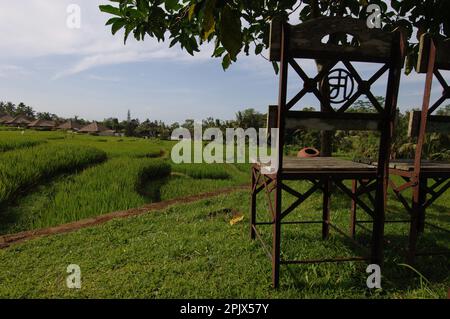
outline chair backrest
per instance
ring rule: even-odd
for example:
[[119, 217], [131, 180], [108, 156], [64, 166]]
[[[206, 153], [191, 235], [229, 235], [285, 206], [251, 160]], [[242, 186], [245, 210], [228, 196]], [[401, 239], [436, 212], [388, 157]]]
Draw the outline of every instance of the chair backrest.
[[[426, 132], [431, 132], [446, 134], [450, 134], [450, 116], [436, 115], [429, 115], [427, 119]], [[418, 137], [419, 135], [420, 128], [422, 115], [422, 111], [411, 111], [409, 118], [408, 133], [408, 137]]]
[[[287, 103], [282, 115], [286, 129], [314, 129], [330, 131], [337, 130], [381, 130], [386, 119], [386, 107], [381, 105], [370, 91], [371, 87], [385, 72], [389, 71], [389, 81], [386, 96], [386, 102], [396, 104], [399, 82], [399, 76], [404, 60], [404, 50], [401, 32], [388, 32], [378, 29], [371, 29], [367, 27], [366, 21], [350, 18], [323, 17], [293, 26], [288, 24], [283, 24], [278, 20], [274, 20], [271, 25], [271, 36], [270, 57], [272, 61], [282, 61], [285, 53], [286, 64], [290, 64], [303, 80], [304, 84], [303, 90]], [[343, 62], [347, 70], [338, 69], [337, 72], [344, 72], [351, 80], [352, 86], [357, 81], [357, 88], [356, 92], [341, 109], [335, 112], [327, 101], [327, 97], [321, 94], [318, 88], [323, 80], [330, 80], [332, 68], [339, 62]], [[329, 112], [316, 112], [292, 111], [291, 107], [308, 93], [316, 94], [321, 104], [327, 104]], [[330, 67], [319, 72], [316, 77], [310, 78], [295, 61], [296, 58], [312, 59], [326, 61], [336, 61]], [[369, 80], [363, 80], [350, 62], [364, 62], [380, 63], [384, 66]], [[377, 112], [373, 113], [356, 113], [346, 112], [357, 99], [361, 95], [367, 95], [374, 106]], [[278, 121], [278, 112], [275, 106], [270, 106], [268, 114], [268, 128]], [[343, 36], [352, 36], [351, 42], [339, 43], [335, 38], [333, 42], [328, 41], [330, 37], [340, 37], [344, 40]], [[287, 37], [283, 45], [283, 27]], [[395, 112], [388, 110], [388, 116], [395, 116]], [[282, 45], [287, 52], [282, 52]]]
[[432, 41], [434, 44], [436, 49], [436, 53], [435, 68], [439, 70], [450, 70], [450, 39], [437, 38], [433, 39], [429, 34], [425, 34], [421, 36], [419, 47], [419, 53], [417, 65], [416, 70], [420, 73], [427, 73], [428, 68], [428, 64], [430, 57], [430, 52]]
[[[280, 73], [279, 96], [276, 119], [277, 126], [280, 130], [278, 137], [278, 163], [282, 167], [283, 157], [284, 136], [287, 130], [304, 129], [313, 129], [325, 131], [342, 130], [375, 130], [380, 132], [377, 175], [384, 178], [387, 176], [391, 141], [396, 114], [397, 100], [405, 54], [405, 44], [401, 31], [389, 32], [378, 29], [370, 29], [364, 20], [348, 18], [322, 17], [294, 26], [274, 20], [271, 25], [270, 56], [271, 61], [280, 61]], [[315, 95], [321, 106], [321, 112], [299, 111], [290, 110], [308, 94]], [[289, 66], [299, 75], [304, 85], [299, 87], [300, 92], [288, 101], [287, 95]], [[375, 82], [386, 73], [388, 73], [384, 106], [377, 100], [371, 90]], [[368, 79], [360, 75], [353, 64], [355, 62], [364, 62], [377, 64], [380, 69]], [[364, 94], [371, 102], [374, 109], [364, 113], [351, 113], [351, 106]], [[316, 75], [311, 77], [302, 69], [302, 63], [297, 63], [296, 59], [312, 59], [320, 62], [321, 66]], [[268, 123], [274, 123], [275, 113], [273, 109], [269, 113]], [[332, 105], [340, 104], [339, 108], [335, 109]], [[343, 68], [335, 67], [342, 62]], [[355, 81], [357, 84], [355, 92]]]
[[267, 124], [266, 126], [269, 130], [277, 127], [278, 117], [278, 106], [276, 105], [269, 105], [267, 115]]
[[[373, 62], [379, 62], [381, 63], [390, 61], [392, 54], [392, 40], [393, 34], [376, 28], [371, 29], [367, 27], [366, 21], [352, 18], [332, 17], [321, 17], [290, 27], [289, 51], [289, 55], [294, 58], [328, 59], [339, 59], [344, 58], [352, 61]], [[280, 20], [274, 20], [271, 25], [270, 61], [280, 61], [281, 57], [281, 32], [282, 24]], [[348, 45], [342, 43], [338, 44], [328, 43], [329, 37], [340, 37], [342, 40], [345, 36], [350, 42]]]
[[[416, 111], [411, 113], [409, 126], [408, 135], [413, 137], [417, 136], [417, 143], [415, 153], [415, 175], [419, 177], [421, 166], [422, 154], [427, 132], [437, 132], [446, 133], [450, 132], [450, 116], [432, 115], [446, 100], [450, 98], [450, 87], [441, 72], [443, 70], [450, 70], [450, 39], [433, 38], [428, 34], [421, 35], [417, 71], [420, 73], [426, 73], [425, 86], [423, 99], [422, 110], [418, 112]], [[438, 100], [431, 105], [430, 102], [432, 94], [434, 76], [443, 88], [442, 94]]]

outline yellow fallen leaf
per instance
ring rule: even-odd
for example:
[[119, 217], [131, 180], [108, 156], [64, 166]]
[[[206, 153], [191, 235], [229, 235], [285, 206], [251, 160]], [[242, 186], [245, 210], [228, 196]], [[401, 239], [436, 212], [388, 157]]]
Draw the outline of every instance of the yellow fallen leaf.
[[230, 225], [234, 225], [238, 223], [239, 222], [241, 222], [244, 218], [244, 216], [242, 215], [238, 216], [237, 216], [230, 220]]

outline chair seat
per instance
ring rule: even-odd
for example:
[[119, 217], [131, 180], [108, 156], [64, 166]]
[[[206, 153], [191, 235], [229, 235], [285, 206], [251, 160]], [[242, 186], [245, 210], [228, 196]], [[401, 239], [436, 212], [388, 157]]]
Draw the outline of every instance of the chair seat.
[[[351, 173], [355, 172], [359, 173], [376, 174], [376, 166], [332, 157], [301, 158], [295, 157], [289, 157], [287, 156], [283, 158], [283, 167], [282, 172], [284, 175], [295, 174], [311, 174], [313, 173], [326, 175], [330, 173], [336, 174], [343, 173]], [[267, 159], [260, 159], [254, 164], [258, 167], [266, 166], [271, 162]]]
[[[450, 162], [437, 161], [423, 160], [421, 163], [421, 172], [441, 172], [450, 173]], [[390, 160], [390, 169], [395, 170], [410, 172], [414, 170], [414, 160], [410, 159], [402, 159], [398, 160]], [[375, 162], [370, 164], [375, 166], [378, 164]]]

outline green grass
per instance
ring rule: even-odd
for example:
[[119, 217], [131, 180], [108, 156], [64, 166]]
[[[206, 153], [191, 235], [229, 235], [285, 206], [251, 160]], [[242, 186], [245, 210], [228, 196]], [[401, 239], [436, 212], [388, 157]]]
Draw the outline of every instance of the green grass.
[[181, 164], [173, 164], [172, 167], [173, 171], [176, 172], [187, 175], [195, 179], [230, 179], [233, 178], [227, 165], [221, 164], [207, 164], [209, 165], [201, 164], [188, 164], [185, 163]]
[[64, 176], [52, 183], [40, 186], [35, 192], [22, 199], [19, 205], [11, 206], [2, 213], [0, 220], [0, 233], [12, 233], [26, 230], [49, 227], [115, 211], [138, 207], [155, 200], [138, 192], [143, 188], [144, 183], [168, 176], [170, 172], [170, 165], [163, 160], [142, 158], [114, 158], [102, 164], [89, 168], [78, 174]]
[[[139, 191], [151, 183], [170, 174], [170, 165], [154, 158], [160, 157], [170, 150], [171, 142], [127, 138], [101, 137], [60, 132], [41, 132], [28, 130], [23, 132], [7, 131], [0, 131], [0, 145], [17, 145], [26, 144], [28, 148], [12, 150], [0, 154], [0, 233], [9, 233], [51, 226], [118, 210], [133, 208], [155, 200]], [[103, 163], [83, 170], [88, 164]], [[33, 147], [37, 141], [46, 144]]]
[[[248, 182], [247, 174], [233, 175], [234, 170], [232, 166], [223, 166], [229, 170], [227, 179], [202, 179], [194, 178], [188, 175], [178, 175], [170, 176], [171, 166], [168, 160], [143, 158], [137, 158], [115, 157], [102, 164], [94, 166], [76, 174], [62, 176], [51, 183], [47, 183], [39, 186], [33, 192], [22, 198], [19, 204], [10, 206], [0, 214], [0, 233], [10, 233], [53, 226], [107, 213], [122, 210], [139, 207], [147, 203], [162, 201], [208, 192], [243, 184]], [[196, 176], [197, 171], [185, 172]]]
[[18, 194], [42, 181], [61, 173], [74, 171], [82, 168], [94, 163], [98, 163], [106, 159], [106, 153], [93, 148], [80, 146], [48, 145], [42, 145], [29, 149], [22, 149], [0, 154], [0, 204], [4, 205], [7, 202], [15, 198]]
[[[233, 194], [189, 204], [181, 204], [162, 211], [124, 220], [115, 220], [101, 226], [85, 229], [72, 233], [29, 241], [0, 251], [0, 297], [18, 297], [41, 298], [47, 297], [136, 298], [392, 298], [445, 298], [450, 284], [449, 259], [437, 256], [419, 258], [414, 270], [403, 265], [408, 229], [407, 225], [393, 224], [386, 225], [386, 263], [382, 270], [382, 290], [370, 291], [366, 288], [366, 263], [325, 264], [282, 267], [281, 289], [271, 289], [270, 264], [258, 242], [249, 241], [248, 213], [249, 195], [246, 191]], [[174, 165], [168, 158], [173, 142], [111, 137], [100, 137], [54, 132], [30, 132], [0, 131], [0, 142], [24, 139], [45, 141], [44, 145], [12, 150], [0, 154], [0, 177], [8, 171], [17, 178], [23, 174], [30, 183], [24, 183], [10, 194], [20, 194], [19, 200], [4, 206], [0, 212], [0, 234], [50, 226], [135, 207], [152, 202], [219, 190], [249, 183], [250, 164], [218, 164], [210, 165], [188, 164]], [[320, 225], [283, 226], [282, 246], [283, 258], [314, 258], [357, 255], [362, 253], [336, 232], [326, 241], [321, 240]], [[427, 210], [427, 220], [442, 227], [450, 228], [449, 204], [450, 194], [446, 194]], [[316, 220], [321, 216], [321, 196], [318, 192], [285, 219]], [[332, 198], [332, 220], [344, 230], [348, 228], [350, 200], [337, 191]], [[448, 235], [428, 229], [420, 241], [420, 248], [433, 247], [449, 249]], [[65, 287], [66, 267], [73, 263], [81, 265], [83, 288], [77, 292]], [[106, 154], [108, 160], [81, 170], [75, 163], [88, 148], [90, 154]], [[387, 219], [405, 218], [404, 208], [390, 195]], [[260, 220], [269, 220], [267, 205], [262, 192], [258, 200]], [[245, 213], [245, 220], [232, 227], [229, 223], [233, 209]], [[261, 228], [263, 239], [271, 245], [271, 227]], [[43, 153], [45, 148], [53, 150], [72, 149], [60, 157], [55, 153]], [[303, 193], [307, 188], [306, 183], [292, 182], [291, 186]], [[358, 240], [367, 244], [370, 237], [358, 228]], [[283, 194], [284, 209], [296, 199], [291, 196]], [[66, 164], [58, 167], [63, 159]]]
[[[248, 172], [240, 171], [236, 166], [229, 164], [215, 164], [211, 165], [189, 164], [174, 165], [168, 158], [164, 163], [155, 157], [168, 157], [173, 142], [130, 138], [100, 137], [59, 132], [35, 132], [25, 131], [25, 133], [15, 132], [0, 132], [0, 141], [37, 140], [47, 142], [45, 147], [29, 148], [30, 152], [24, 151], [17, 156], [25, 158], [48, 148], [69, 147], [79, 148], [86, 147], [91, 151], [106, 153], [108, 158], [105, 162], [82, 171], [77, 170], [63, 175], [55, 179], [50, 179], [48, 175], [40, 177], [34, 182], [32, 188], [15, 187], [22, 190], [20, 201], [8, 205], [0, 210], [0, 233], [10, 233], [52, 226], [115, 211], [138, 207], [148, 203], [218, 190], [220, 189], [248, 183]], [[10, 170], [16, 176], [16, 171], [8, 168], [16, 160], [6, 163], [5, 171]], [[31, 168], [29, 161], [16, 159], [25, 167]], [[48, 154], [45, 160], [52, 161], [53, 154]], [[173, 176], [169, 176], [170, 170], [173, 170]]]
[[31, 140], [27, 138], [23, 139], [7, 140], [1, 140], [0, 143], [0, 153], [8, 151], [22, 148], [26, 148], [36, 146], [46, 142], [43, 140]]
[[[26, 189], [22, 186], [21, 200], [0, 209], [0, 234], [10, 233], [53, 226], [110, 212], [138, 207], [148, 203], [208, 192], [248, 183], [248, 171], [244, 173], [233, 165], [225, 164], [202, 165], [198, 164], [170, 164], [170, 160], [163, 161], [154, 157], [167, 156], [173, 143], [154, 140], [108, 137], [100, 137], [57, 132], [27, 132], [20, 136], [15, 132], [0, 132], [0, 139], [16, 140], [20, 138], [38, 139], [46, 141], [46, 145], [52, 149], [60, 147], [88, 147], [88, 149], [106, 153], [109, 158], [104, 163], [90, 167], [83, 171], [77, 170], [54, 179], [43, 176], [33, 183], [34, 188]], [[42, 151], [40, 146], [18, 154], [31, 154]], [[26, 167], [33, 167], [27, 161], [16, 160]], [[50, 162], [54, 156], [50, 153], [46, 160]], [[174, 176], [168, 175], [172, 169]]]
[[[0, 251], [0, 297], [7, 298], [214, 298], [437, 298], [446, 298], [449, 281], [448, 259], [441, 257], [421, 258], [416, 267], [429, 281], [422, 280], [417, 273], [401, 265], [401, 261], [388, 244], [386, 265], [382, 268], [382, 290], [369, 291], [365, 284], [367, 276], [365, 263], [324, 264], [282, 267], [280, 289], [272, 290], [270, 283], [271, 265], [258, 242], [250, 241], [248, 234], [248, 219], [233, 226], [228, 223], [231, 218], [230, 209], [247, 212], [249, 195], [246, 191], [185, 205], [181, 204], [159, 212], [152, 212], [145, 215], [124, 220], [115, 220], [101, 226], [81, 230], [74, 233], [48, 237], [17, 245]], [[283, 252], [301, 257], [324, 257], [334, 251], [344, 254], [356, 253], [353, 247], [333, 231], [329, 241], [322, 242], [320, 229], [308, 226], [294, 226], [283, 229]], [[67, 289], [65, 284], [66, 268], [69, 264], [79, 264], [82, 274], [82, 288], [78, 290]], [[400, 241], [401, 226], [388, 226], [387, 239]], [[346, 222], [341, 207], [347, 206], [340, 200], [333, 215], [337, 222]], [[320, 206], [320, 196], [315, 196], [308, 205], [311, 209]], [[268, 227], [263, 237], [268, 239]]]
[[77, 145], [92, 146], [106, 152], [109, 158], [118, 157], [148, 157], [153, 158], [161, 156], [161, 152], [170, 149], [171, 142], [159, 142], [157, 143], [152, 140], [137, 139], [113, 137], [99, 137], [95, 136], [66, 133], [63, 139], [51, 141], [57, 144], [59, 143], [64, 144]]
[[0, 145], [3, 143], [11, 143], [15, 141], [21, 140], [35, 141], [33, 140], [46, 141], [51, 144], [55, 144], [85, 146], [91, 146], [106, 152], [109, 158], [122, 156], [131, 157], [159, 157], [162, 151], [169, 151], [174, 142], [166, 141], [162, 141], [150, 139], [149, 140], [121, 137], [103, 137], [55, 131], [33, 131], [27, 130], [23, 133], [14, 131], [0, 131]]
[[157, 195], [158, 198], [163, 201], [196, 194], [213, 192], [222, 189], [245, 185], [249, 184], [249, 177], [250, 169], [245, 172], [239, 170], [235, 165], [229, 164], [210, 164], [206, 165], [198, 164], [172, 164], [172, 177], [163, 179], [155, 183], [151, 183], [147, 189]]

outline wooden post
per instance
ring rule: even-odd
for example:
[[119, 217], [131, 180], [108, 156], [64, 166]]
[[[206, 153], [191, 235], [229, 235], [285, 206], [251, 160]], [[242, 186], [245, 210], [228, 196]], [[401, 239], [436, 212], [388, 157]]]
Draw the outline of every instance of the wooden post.
[[256, 172], [255, 168], [252, 168], [251, 187], [251, 200], [250, 211], [251, 209], [250, 216], [250, 236], [252, 240], [255, 239], [256, 234], [254, 229], [256, 221], [256, 207], [257, 203], [256, 198], [257, 200], [256, 187], [256, 175], [255, 177]]
[[407, 255], [407, 263], [412, 265], [415, 261], [417, 241], [418, 237], [419, 223], [420, 189], [420, 188], [417, 184], [417, 186], [413, 187], [413, 195], [411, 215], [410, 229], [409, 240], [409, 247]]
[[421, 167], [422, 153], [425, 140], [426, 130], [429, 110], [436, 57], [436, 48], [434, 42], [430, 37], [426, 41], [425, 46], [429, 47], [427, 70], [420, 124], [415, 156], [414, 169], [414, 174], [412, 181], [416, 184], [413, 188], [413, 199], [411, 217], [409, 248], [407, 260], [410, 264], [414, 263], [416, 253], [416, 249], [418, 234], [421, 229], [420, 221], [424, 216], [424, 210], [423, 203], [425, 194], [423, 189], [424, 183], [421, 177]]
[[391, 147], [391, 143], [395, 121], [396, 110], [402, 67], [403, 58], [405, 50], [403, 38], [401, 32], [396, 32], [393, 41], [391, 59], [392, 67], [389, 73], [387, 86], [386, 101], [384, 112], [384, 119], [382, 126], [377, 172], [377, 182], [372, 239], [371, 256], [371, 263], [381, 265], [383, 262], [383, 246], [384, 234], [385, 214], [387, 198], [387, 193], [389, 178], [389, 164]]
[[419, 206], [418, 226], [418, 230], [419, 234], [424, 232], [425, 224], [425, 214], [426, 214], [424, 205], [425, 205], [427, 197], [427, 193], [426, 189], [427, 183], [427, 179], [425, 178], [421, 178], [419, 184]]
[[322, 238], [324, 239], [328, 239], [329, 235], [330, 223], [330, 212], [331, 190], [330, 184], [331, 184], [330, 180], [327, 178], [322, 180], [324, 189], [323, 190], [323, 215], [322, 234]]
[[[355, 239], [356, 231], [357, 211], [357, 204], [355, 200], [353, 198], [351, 202], [350, 222], [350, 236]], [[358, 186], [357, 180], [352, 180], [352, 193], [355, 195], [357, 191], [357, 184]]]
[[278, 100], [278, 127], [279, 131], [278, 136], [278, 169], [275, 182], [275, 212], [273, 228], [272, 266], [272, 282], [274, 288], [278, 288], [279, 284], [280, 263], [281, 227], [282, 194], [282, 175], [283, 159], [284, 137], [285, 119], [287, 92], [288, 69], [289, 61], [289, 25], [283, 22], [281, 36], [281, 48], [280, 71], [279, 102]]

